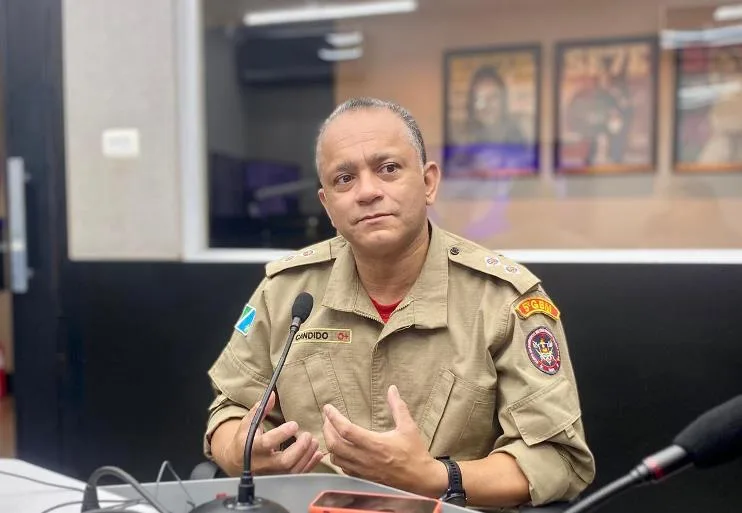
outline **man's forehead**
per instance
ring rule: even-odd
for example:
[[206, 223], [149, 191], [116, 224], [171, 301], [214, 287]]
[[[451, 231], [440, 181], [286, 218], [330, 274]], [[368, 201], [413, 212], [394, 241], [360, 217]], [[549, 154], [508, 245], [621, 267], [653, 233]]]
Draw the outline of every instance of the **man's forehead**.
[[383, 146], [388, 149], [396, 148], [400, 151], [405, 151], [407, 145], [414, 151], [409, 137], [404, 122], [391, 112], [379, 109], [346, 112], [328, 124], [320, 141], [320, 145], [318, 149], [321, 153], [320, 157], [324, 160], [328, 158], [332, 159], [347, 150], [354, 150], [359, 145]]
[[346, 136], [370, 134], [372, 133], [378, 136], [382, 136], [396, 137], [405, 132], [406, 127], [403, 121], [393, 113], [385, 109], [362, 109], [364, 110], [346, 112], [340, 115], [329, 123], [325, 130], [325, 136]]

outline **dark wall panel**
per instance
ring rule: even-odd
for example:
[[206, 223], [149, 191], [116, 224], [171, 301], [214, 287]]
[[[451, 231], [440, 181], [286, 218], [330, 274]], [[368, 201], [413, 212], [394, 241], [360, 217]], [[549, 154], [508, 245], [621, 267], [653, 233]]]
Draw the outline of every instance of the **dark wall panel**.
[[201, 438], [206, 419], [206, 409], [212, 397], [206, 371], [231, 335], [231, 328], [261, 276], [262, 267], [213, 264], [69, 264], [65, 286], [70, 341], [68, 405], [65, 409], [65, 458], [78, 476], [85, 477], [96, 467], [105, 464], [118, 465], [144, 480], [154, 480], [160, 463], [167, 458], [184, 474], [201, 459]]
[[[146, 480], [154, 479], [158, 464], [167, 457], [183, 475], [201, 458], [201, 439], [207, 405], [211, 397], [205, 372], [226, 341], [239, 311], [262, 276], [262, 266], [146, 263], [74, 263], [69, 267], [66, 299], [72, 345], [70, 376], [76, 376], [67, 411], [65, 436], [67, 460], [83, 477], [99, 464], [117, 464]], [[598, 462], [598, 486], [627, 473], [641, 458], [669, 444], [676, 433], [697, 415], [742, 391], [742, 358], [737, 293], [742, 280], [742, 266], [568, 265], [531, 265], [561, 309], [577, 373], [588, 436]], [[739, 461], [713, 471], [690, 471], [662, 485], [632, 492], [603, 508], [608, 512], [658, 512], [737, 511], [742, 498], [742, 465]]]
[[[735, 304], [742, 282], [742, 266], [658, 265], [542, 265], [528, 266], [540, 277], [561, 310], [577, 375], [588, 438], [598, 463], [597, 485], [602, 485], [625, 474], [646, 456], [670, 444], [675, 435], [698, 415], [742, 391], [742, 334], [739, 325], [740, 314]], [[724, 512], [741, 511], [742, 460], [727, 466], [702, 472], [690, 471], [660, 485], [630, 492], [600, 510], [613, 513], [670, 511], [677, 512], [709, 511]]]

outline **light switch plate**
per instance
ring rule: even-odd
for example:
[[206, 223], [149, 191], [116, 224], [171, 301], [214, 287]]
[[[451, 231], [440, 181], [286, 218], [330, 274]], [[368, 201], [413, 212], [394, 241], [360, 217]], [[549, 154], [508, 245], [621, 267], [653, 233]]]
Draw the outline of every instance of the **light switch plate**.
[[102, 151], [104, 156], [110, 158], [138, 158], [140, 155], [140, 137], [138, 129], [127, 128], [129, 129], [112, 129], [104, 130], [102, 134]]

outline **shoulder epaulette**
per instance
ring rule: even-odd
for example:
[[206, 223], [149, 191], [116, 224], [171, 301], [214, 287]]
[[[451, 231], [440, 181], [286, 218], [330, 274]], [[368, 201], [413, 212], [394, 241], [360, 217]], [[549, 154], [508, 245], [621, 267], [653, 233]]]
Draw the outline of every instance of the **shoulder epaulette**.
[[470, 241], [450, 236], [447, 245], [449, 260], [472, 269], [495, 277], [510, 283], [521, 295], [533, 289], [541, 280], [522, 265], [496, 252], [489, 250]]
[[326, 262], [335, 258], [337, 249], [346, 243], [344, 239], [340, 237], [336, 237], [301, 249], [278, 260], [267, 263], [265, 267], [266, 271], [266, 276], [269, 278], [274, 276], [285, 270], [302, 266], [306, 266]]

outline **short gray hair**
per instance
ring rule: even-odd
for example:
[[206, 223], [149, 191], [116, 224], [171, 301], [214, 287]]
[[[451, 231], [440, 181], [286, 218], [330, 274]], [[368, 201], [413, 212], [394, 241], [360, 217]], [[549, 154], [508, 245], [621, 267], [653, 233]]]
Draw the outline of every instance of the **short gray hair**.
[[345, 113], [350, 112], [373, 109], [385, 109], [396, 115], [405, 125], [411, 142], [418, 154], [421, 164], [424, 166], [427, 160], [424, 140], [420, 129], [416, 121], [409, 111], [400, 105], [390, 101], [367, 97], [359, 97], [350, 99], [337, 106], [333, 112], [325, 119], [321, 126], [316, 141], [315, 152], [316, 168], [319, 173], [319, 158], [321, 141], [327, 128], [331, 122]]

